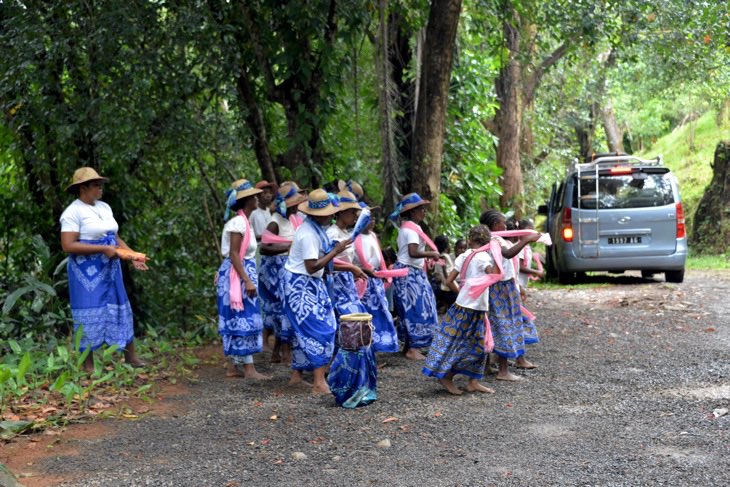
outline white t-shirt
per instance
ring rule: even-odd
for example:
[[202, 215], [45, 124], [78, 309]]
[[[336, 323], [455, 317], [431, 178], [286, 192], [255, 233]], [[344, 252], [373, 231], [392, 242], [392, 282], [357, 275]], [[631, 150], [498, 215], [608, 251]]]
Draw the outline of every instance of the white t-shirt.
[[291, 222], [286, 218], [282, 217], [279, 213], [273, 213], [270, 223], [275, 223], [278, 227], [278, 236], [289, 240], [293, 240], [295, 229]]
[[61, 228], [61, 232], [72, 232], [79, 233], [79, 240], [96, 240], [104, 236], [109, 232], [117, 233], [119, 228], [110, 206], [104, 202], [97, 200], [94, 205], [89, 205], [78, 198], [65, 209], [60, 218]]
[[[227, 222], [224, 227], [221, 239], [221, 253], [224, 258], [229, 257], [231, 245], [231, 233], [239, 233], [244, 237], [247, 230], [244, 218], [240, 216], [236, 215]], [[245, 253], [244, 259], [253, 259], [256, 255], [257, 243], [256, 238], [251, 237]], [[243, 239], [241, 243], [243, 246]]]
[[415, 231], [401, 227], [398, 232], [397, 243], [398, 247], [397, 260], [403, 264], [418, 268], [423, 268], [424, 262], [424, 258], [413, 258], [409, 255], [408, 248], [408, 244], [418, 244], [418, 251], [424, 251], [426, 245]]
[[[350, 238], [351, 232], [339, 228], [336, 224], [331, 224], [328, 228], [326, 232], [332, 241], [344, 241]], [[354, 261], [354, 253], [355, 255], [354, 245], [352, 245], [335, 257], [339, 259], [351, 263]]]
[[[531, 266], [533, 256], [533, 252], [530, 246], [528, 245], [522, 249], [518, 255], [518, 262], [521, 267], [526, 256], [527, 257], [528, 267]], [[519, 272], [518, 277], [518, 283], [520, 287], [526, 289], [528, 286], [529, 274], [523, 272]]]
[[[456, 304], [465, 308], [484, 311], [489, 310], [488, 301], [488, 289], [475, 299], [468, 295], [470, 286], [464, 281], [456, 300]], [[493, 260], [491, 256], [488, 252], [483, 251], [476, 254], [472, 259], [466, 271], [465, 277], [467, 280], [471, 278], [481, 277], [485, 275], [485, 268], [493, 264]], [[474, 252], [474, 249], [469, 249], [458, 256], [455, 262], [455, 269], [460, 273], [467, 257]]]
[[[511, 279], [515, 279], [516, 275], [513, 260], [503, 257], [502, 262], [502, 270], [504, 275], [501, 281], [506, 281]], [[511, 242], [507, 241], [501, 237], [497, 236], [493, 238], [496, 238], [500, 244], [502, 248], [510, 248], [514, 245]]]
[[[374, 234], [370, 233], [368, 234], [361, 234], [360, 237], [364, 256], [367, 261], [375, 271], [380, 270], [380, 256], [378, 243]], [[355, 252], [354, 259], [354, 263], [359, 266], [363, 267], [362, 263]]]
[[296, 230], [285, 268], [292, 273], [301, 274], [321, 278], [325, 272], [323, 268], [313, 274], [308, 273], [304, 264], [305, 260], [318, 259], [324, 255], [320, 238], [316, 230], [310, 224], [304, 223]]
[[256, 208], [250, 215], [249, 220], [253, 228], [254, 233], [256, 237], [260, 239], [272, 217], [271, 212], [267, 209]]

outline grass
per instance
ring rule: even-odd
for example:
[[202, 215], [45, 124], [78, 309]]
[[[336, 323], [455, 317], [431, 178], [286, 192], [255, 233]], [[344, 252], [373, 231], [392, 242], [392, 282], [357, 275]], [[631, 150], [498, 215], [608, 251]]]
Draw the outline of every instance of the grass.
[[721, 270], [730, 269], [730, 254], [724, 254], [720, 255], [698, 255], [696, 256], [690, 255], [687, 261], [686, 268], [693, 270]]
[[651, 147], [635, 155], [645, 158], [651, 158], [661, 154], [664, 159], [664, 164], [671, 169], [678, 181], [683, 202], [690, 236], [694, 216], [700, 200], [712, 178], [712, 163], [716, 146], [722, 140], [727, 140], [730, 136], [729, 128], [726, 123], [721, 126], [717, 125], [716, 111], [709, 111], [694, 122], [694, 146], [690, 147], [689, 141], [692, 125], [688, 124], [676, 128], [668, 134], [662, 137]]

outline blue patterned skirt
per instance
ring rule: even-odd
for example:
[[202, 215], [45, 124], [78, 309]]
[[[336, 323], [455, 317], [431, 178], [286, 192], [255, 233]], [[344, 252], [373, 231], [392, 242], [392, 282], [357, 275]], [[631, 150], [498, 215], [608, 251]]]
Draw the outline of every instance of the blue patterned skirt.
[[494, 353], [501, 357], [515, 359], [525, 354], [525, 337], [523, 331], [523, 316], [520, 310], [520, 297], [518, 288], [513, 279], [500, 281], [489, 287], [489, 318], [494, 340]]
[[[123, 349], [134, 339], [132, 310], [124, 287], [120, 260], [116, 258], [110, 259], [103, 254], [81, 255], [70, 254], [67, 262], [70, 302], [75, 331], [81, 325], [83, 329], [80, 345], [82, 351], [87, 349], [96, 350], [104, 344], [118, 346]], [[80, 242], [97, 245], [116, 245], [116, 234], [111, 232], [99, 240], [80, 240]]]
[[484, 346], [485, 332], [484, 311], [476, 310], [453, 304], [448, 310], [435, 334], [425, 361], [422, 371], [427, 376], [439, 378], [443, 378], [451, 374], [461, 374], [476, 379], [482, 379], [486, 358]]
[[523, 332], [524, 340], [524, 344], [529, 345], [539, 343], [539, 335], [536, 327], [533, 321], [523, 314], [521, 312], [522, 316]]
[[293, 332], [292, 343], [292, 369], [297, 370], [312, 370], [328, 365], [334, 352], [337, 324], [325, 281], [321, 278], [287, 272], [285, 276], [285, 285], [286, 293], [284, 301], [284, 311], [292, 327]]
[[395, 309], [400, 321], [405, 341], [405, 348], [424, 348], [430, 346], [433, 330], [438, 326], [438, 318], [434, 294], [426, 274], [423, 270], [397, 262], [394, 266], [395, 269], [408, 268], [408, 276], [393, 279], [395, 303]]
[[[230, 307], [230, 273], [234, 271], [230, 258], [225, 258], [218, 271], [217, 297], [218, 315], [218, 329], [223, 341], [224, 356], [246, 356], [263, 351], [263, 344], [262, 331], [263, 327], [259, 304], [258, 297], [251, 298], [246, 294], [243, 279], [241, 284], [244, 309], [240, 311], [235, 310]], [[253, 284], [258, 286], [258, 277], [255, 259], [245, 259], [243, 262], [245, 270]]]
[[373, 332], [372, 345], [374, 352], [397, 352], [399, 349], [398, 339], [392, 316], [390, 312], [385, 292], [384, 284], [383, 280], [376, 278], [369, 278], [366, 290], [361, 300], [367, 311], [366, 312], [372, 315]]
[[286, 271], [285, 266], [288, 259], [288, 254], [269, 256], [262, 256], [259, 277], [259, 295], [261, 302], [264, 328], [274, 331], [275, 336], [282, 343], [290, 343], [292, 334], [291, 326], [284, 312], [283, 306], [285, 278]]
[[333, 273], [333, 300], [334, 310], [337, 317], [345, 314], [360, 313], [367, 313], [366, 308], [361, 302], [357, 294], [353, 274], [345, 271]]
[[357, 351], [338, 350], [328, 376], [328, 383], [338, 405], [347, 408], [354, 408], [370, 404], [377, 399], [377, 367], [374, 352], [371, 347], [364, 347]]

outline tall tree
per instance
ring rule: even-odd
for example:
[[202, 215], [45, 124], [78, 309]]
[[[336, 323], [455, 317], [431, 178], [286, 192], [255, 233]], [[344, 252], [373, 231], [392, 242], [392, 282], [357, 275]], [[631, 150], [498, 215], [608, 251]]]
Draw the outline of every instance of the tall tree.
[[418, 100], [413, 137], [413, 172], [412, 189], [420, 194], [425, 198], [434, 200], [433, 208], [437, 209], [437, 197], [440, 189], [443, 143], [454, 47], [461, 9], [462, 0], [432, 0], [422, 57]]

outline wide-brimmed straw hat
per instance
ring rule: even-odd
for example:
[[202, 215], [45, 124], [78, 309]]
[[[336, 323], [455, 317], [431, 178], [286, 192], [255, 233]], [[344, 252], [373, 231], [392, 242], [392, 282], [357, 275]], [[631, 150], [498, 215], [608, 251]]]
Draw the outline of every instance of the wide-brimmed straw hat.
[[83, 167], [76, 169], [73, 175], [72, 182], [64, 190], [69, 191], [76, 186], [87, 182], [99, 180], [101, 181], [108, 182], [109, 179], [98, 174], [96, 170], [90, 167]]
[[249, 180], [245, 179], [241, 179], [233, 182], [230, 188], [235, 191], [235, 200], [238, 200], [252, 196], [263, 192], [263, 190], [255, 187], [251, 184]]
[[316, 189], [309, 193], [308, 200], [298, 205], [298, 210], [308, 215], [315, 216], [329, 216], [336, 213], [342, 209], [340, 204], [336, 197], [333, 194], [332, 196], [323, 189]]
[[286, 183], [278, 188], [277, 203], [283, 203], [286, 208], [298, 205], [307, 200], [307, 196], [298, 192], [300, 191], [296, 184], [288, 184]]
[[362, 208], [358, 201], [357, 197], [351, 191], [343, 190], [345, 191], [340, 191], [337, 195], [340, 201], [340, 206], [341, 210], [351, 209], [355, 209], [359, 210]]
[[297, 192], [302, 193], [307, 191], [307, 189], [306, 188], [302, 188], [294, 181], [285, 181], [281, 183], [281, 186], [288, 185], [290, 185], [296, 188]]
[[362, 200], [364, 196], [364, 191], [361, 185], [354, 181], [350, 180], [346, 181], [342, 180], [338, 180], [338, 191], [348, 191], [354, 194], [358, 201]]
[[390, 214], [389, 218], [394, 221], [402, 214], [408, 211], [412, 210], [421, 206], [425, 206], [431, 203], [429, 200], [422, 199], [418, 193], [412, 193], [405, 195], [402, 199], [397, 205], [393, 213]]

